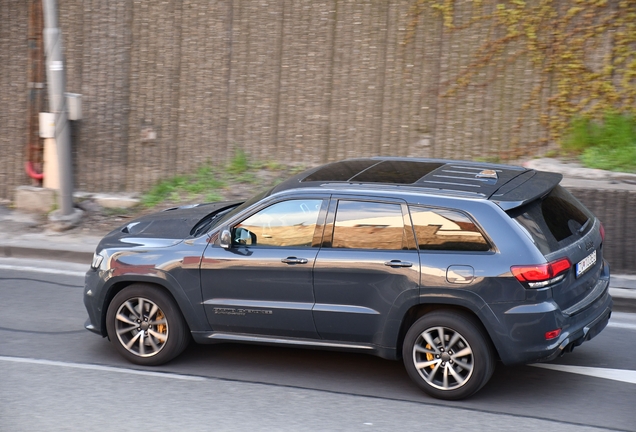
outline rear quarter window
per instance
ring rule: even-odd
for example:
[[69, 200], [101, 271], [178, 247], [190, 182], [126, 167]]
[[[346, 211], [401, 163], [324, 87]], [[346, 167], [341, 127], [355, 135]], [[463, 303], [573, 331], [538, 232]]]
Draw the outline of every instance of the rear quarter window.
[[593, 214], [566, 190], [560, 186], [556, 186], [549, 194], [522, 207], [508, 211], [509, 216], [518, 223], [532, 240], [541, 252], [545, 255], [568, 246], [576, 241], [580, 236], [592, 228]]
[[415, 206], [409, 206], [410, 212], [419, 250], [454, 251], [489, 251], [491, 247], [473, 220], [465, 214], [454, 210], [431, 208]]

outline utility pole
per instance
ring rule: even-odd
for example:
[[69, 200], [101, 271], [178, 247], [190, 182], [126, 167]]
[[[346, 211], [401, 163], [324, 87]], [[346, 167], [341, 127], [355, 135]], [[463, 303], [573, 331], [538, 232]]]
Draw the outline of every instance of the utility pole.
[[61, 33], [58, 23], [57, 0], [42, 0], [44, 13], [44, 39], [46, 62], [46, 69], [50, 110], [55, 114], [55, 138], [58, 156], [60, 188], [58, 198], [60, 213], [62, 218], [73, 215], [74, 211], [73, 204], [73, 188], [71, 154], [70, 129], [67, 112], [65, 92], [65, 72], [64, 68]]

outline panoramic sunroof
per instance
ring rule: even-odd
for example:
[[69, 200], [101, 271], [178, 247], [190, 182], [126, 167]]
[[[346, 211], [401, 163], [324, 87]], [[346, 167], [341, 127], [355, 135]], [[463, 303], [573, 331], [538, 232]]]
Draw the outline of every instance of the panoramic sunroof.
[[347, 181], [362, 171], [380, 162], [376, 160], [366, 159], [361, 160], [353, 160], [333, 163], [323, 167], [302, 180], [303, 182], [316, 181]]
[[399, 161], [387, 160], [370, 168], [351, 179], [350, 181], [367, 183], [371, 182], [401, 184], [412, 184], [429, 173], [445, 164], [442, 163]]

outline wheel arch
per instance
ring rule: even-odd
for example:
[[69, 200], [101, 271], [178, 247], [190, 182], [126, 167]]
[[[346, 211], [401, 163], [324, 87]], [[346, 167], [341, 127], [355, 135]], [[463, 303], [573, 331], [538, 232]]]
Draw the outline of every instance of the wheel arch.
[[185, 295], [180, 287], [175, 288], [166, 278], [161, 278], [154, 276], [133, 275], [126, 277], [112, 278], [106, 287], [104, 299], [102, 303], [101, 316], [101, 335], [107, 337], [106, 326], [106, 317], [109, 306], [113, 298], [120, 292], [128, 286], [139, 283], [154, 286], [168, 294], [175, 302], [179, 308], [189, 330], [198, 329], [207, 324], [205, 321], [200, 319], [194, 307], [190, 301]]
[[500, 357], [497, 343], [480, 316], [469, 307], [462, 305], [450, 303], [422, 303], [413, 306], [407, 310], [403, 317], [397, 339], [396, 348], [396, 353], [400, 358], [406, 334], [409, 329], [418, 319], [427, 314], [434, 311], [445, 310], [456, 311], [473, 318], [478, 324], [483, 332], [487, 337], [492, 346], [494, 352], [499, 360]]

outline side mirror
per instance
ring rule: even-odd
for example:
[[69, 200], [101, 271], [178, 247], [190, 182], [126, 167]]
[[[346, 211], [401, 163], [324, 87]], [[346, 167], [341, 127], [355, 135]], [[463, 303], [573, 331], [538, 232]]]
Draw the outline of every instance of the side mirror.
[[229, 249], [231, 246], [232, 239], [231, 238], [231, 234], [229, 230], [225, 229], [221, 232], [219, 239], [219, 243], [221, 247], [225, 249]]

